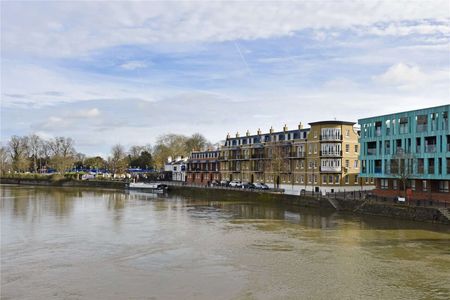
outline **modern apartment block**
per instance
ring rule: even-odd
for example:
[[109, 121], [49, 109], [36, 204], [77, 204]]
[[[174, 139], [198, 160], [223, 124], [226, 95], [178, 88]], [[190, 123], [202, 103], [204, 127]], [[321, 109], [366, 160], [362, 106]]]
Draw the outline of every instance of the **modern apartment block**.
[[221, 181], [221, 175], [219, 171], [219, 150], [208, 150], [206, 151], [196, 151], [192, 152], [187, 164], [187, 182], [192, 183], [203, 184], [207, 184], [213, 181]]
[[295, 130], [289, 130], [285, 124], [283, 131], [275, 132], [272, 127], [268, 133], [263, 133], [259, 129], [256, 135], [252, 135], [247, 131], [246, 135], [241, 137], [238, 133], [232, 138], [228, 133], [224, 146], [220, 148], [220, 171], [222, 179], [231, 180], [239, 180], [249, 182], [262, 182], [285, 189], [286, 193], [299, 194], [301, 190], [320, 192], [327, 192], [348, 191], [373, 188], [373, 181], [361, 181], [358, 176], [360, 165], [358, 157], [359, 153], [358, 132], [354, 129], [355, 122], [335, 121], [323, 121], [308, 124], [312, 127], [306, 129], [300, 124]]
[[402, 195], [406, 189], [410, 198], [419, 199], [450, 200], [449, 188], [450, 174], [450, 142], [449, 119], [450, 105], [435, 107], [386, 115], [360, 119], [361, 133], [360, 141], [361, 147], [360, 159], [362, 162], [361, 177], [376, 177], [376, 193], [384, 195]]

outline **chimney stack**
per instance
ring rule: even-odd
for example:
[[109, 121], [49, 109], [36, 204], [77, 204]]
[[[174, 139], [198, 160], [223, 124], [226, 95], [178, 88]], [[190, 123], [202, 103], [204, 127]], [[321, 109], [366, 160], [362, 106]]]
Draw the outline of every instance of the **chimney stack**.
[[250, 133], [248, 129], [246, 132], [246, 135], [247, 137], [250, 136]]
[[288, 131], [288, 129], [287, 124], [284, 124], [283, 130], [284, 132]]
[[230, 133], [228, 131], [226, 138], [229, 139], [230, 139]]
[[236, 138], [239, 138], [240, 137], [239, 132], [236, 132]]
[[261, 135], [261, 130], [262, 129], [258, 128], [257, 133], [259, 135]]
[[270, 133], [271, 135], [274, 131], [274, 130], [272, 125], [269, 131]]
[[298, 127], [299, 130], [303, 129], [303, 125], [300, 121]]

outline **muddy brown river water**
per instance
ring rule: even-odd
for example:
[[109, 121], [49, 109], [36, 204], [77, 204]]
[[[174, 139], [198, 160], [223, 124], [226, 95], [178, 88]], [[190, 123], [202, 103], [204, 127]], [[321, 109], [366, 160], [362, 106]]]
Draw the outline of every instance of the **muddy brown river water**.
[[51, 188], [2, 185], [0, 189], [1, 201], [1, 299], [450, 299], [450, 227], [382, 218], [345, 215], [330, 211], [290, 207], [269, 203], [208, 200], [204, 197], [182, 197], [174, 195], [159, 195], [70, 188]]

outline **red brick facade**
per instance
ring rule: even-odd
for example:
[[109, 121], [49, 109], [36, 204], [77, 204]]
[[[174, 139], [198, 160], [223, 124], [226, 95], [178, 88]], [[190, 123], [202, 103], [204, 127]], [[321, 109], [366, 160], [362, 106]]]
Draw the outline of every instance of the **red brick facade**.
[[[447, 179], [447, 184], [443, 185], [439, 180], [415, 180], [409, 182], [408, 187], [411, 191], [411, 197], [409, 197], [409, 200], [429, 200], [450, 202], [450, 193], [448, 189], [449, 184]], [[397, 181], [397, 185], [395, 188], [394, 179], [387, 179], [387, 186], [385, 185], [382, 189], [381, 179], [376, 179], [376, 189], [373, 191], [375, 195], [386, 197], [394, 197], [396, 196], [405, 197], [405, 192], [398, 179]], [[447, 188], [443, 188], [443, 186], [446, 186]]]
[[200, 151], [192, 152], [190, 157], [187, 163], [187, 182], [190, 183], [202, 184], [206, 185], [214, 181], [220, 182], [221, 178], [220, 173], [220, 168], [218, 160], [219, 155], [219, 151], [215, 150], [210, 150], [206, 151]]

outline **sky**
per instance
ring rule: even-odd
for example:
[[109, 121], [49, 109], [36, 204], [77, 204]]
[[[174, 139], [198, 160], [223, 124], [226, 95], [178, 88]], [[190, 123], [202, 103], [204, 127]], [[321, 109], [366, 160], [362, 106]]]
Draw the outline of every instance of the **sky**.
[[44, 138], [63, 136], [75, 138], [77, 150], [88, 155], [108, 155], [112, 145], [119, 143], [125, 146], [153, 144], [158, 136], [167, 133], [192, 134], [198, 131], [215, 144], [228, 134], [262, 131], [281, 130], [284, 124], [291, 128], [314, 121], [334, 119], [358, 122], [359, 118], [446, 104], [450, 103], [450, 1], [343, 1], [254, 2], [119, 2], [88, 1], [28, 2], [1, 1], [1, 142], [5, 143], [12, 135], [37, 134]]

